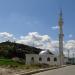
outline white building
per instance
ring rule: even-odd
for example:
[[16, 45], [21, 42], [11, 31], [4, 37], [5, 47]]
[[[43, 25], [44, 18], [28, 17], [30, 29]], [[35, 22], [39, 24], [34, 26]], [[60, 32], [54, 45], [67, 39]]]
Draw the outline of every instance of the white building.
[[25, 64], [35, 64], [42, 63], [52, 65], [59, 65], [59, 58], [53, 54], [48, 50], [44, 50], [46, 51], [42, 51], [38, 54], [26, 54], [25, 57]]

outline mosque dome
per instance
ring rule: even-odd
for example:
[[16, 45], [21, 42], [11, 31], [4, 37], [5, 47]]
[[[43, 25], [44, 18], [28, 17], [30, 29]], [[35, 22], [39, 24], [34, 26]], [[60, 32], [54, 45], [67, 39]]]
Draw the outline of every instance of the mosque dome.
[[53, 55], [53, 53], [52, 53], [48, 50], [44, 50], [40, 52], [39, 55], [44, 55], [49, 54]]

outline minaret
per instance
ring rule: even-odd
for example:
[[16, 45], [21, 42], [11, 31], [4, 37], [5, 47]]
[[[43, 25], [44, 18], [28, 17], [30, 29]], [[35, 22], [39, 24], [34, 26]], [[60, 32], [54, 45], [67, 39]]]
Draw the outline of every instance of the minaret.
[[59, 55], [60, 61], [60, 65], [63, 65], [64, 64], [64, 60], [63, 49], [63, 36], [64, 38], [63, 29], [63, 23], [62, 14], [62, 10], [60, 11], [59, 22]]

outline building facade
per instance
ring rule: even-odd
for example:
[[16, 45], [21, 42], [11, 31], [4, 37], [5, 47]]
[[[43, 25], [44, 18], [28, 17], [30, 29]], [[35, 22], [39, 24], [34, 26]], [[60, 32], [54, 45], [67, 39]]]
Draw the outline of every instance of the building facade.
[[26, 60], [25, 64], [43, 64], [41, 63], [45, 64], [54, 65], [59, 65], [59, 58], [53, 54], [47, 53], [46, 51], [42, 51], [44, 52], [40, 52], [39, 54], [26, 54], [25, 57], [26, 58], [25, 62]]

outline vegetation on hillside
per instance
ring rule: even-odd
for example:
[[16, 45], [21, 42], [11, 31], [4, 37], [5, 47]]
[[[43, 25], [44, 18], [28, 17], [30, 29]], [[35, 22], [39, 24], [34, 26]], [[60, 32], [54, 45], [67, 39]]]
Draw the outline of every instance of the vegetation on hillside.
[[27, 45], [15, 43], [16, 42], [5, 41], [7, 42], [4, 42], [0, 43], [0, 58], [11, 58], [16, 57], [25, 59], [23, 58], [25, 58], [25, 54], [32, 54], [30, 53], [35, 54], [40, 54], [38, 53], [42, 50], [41, 49], [35, 48]]

